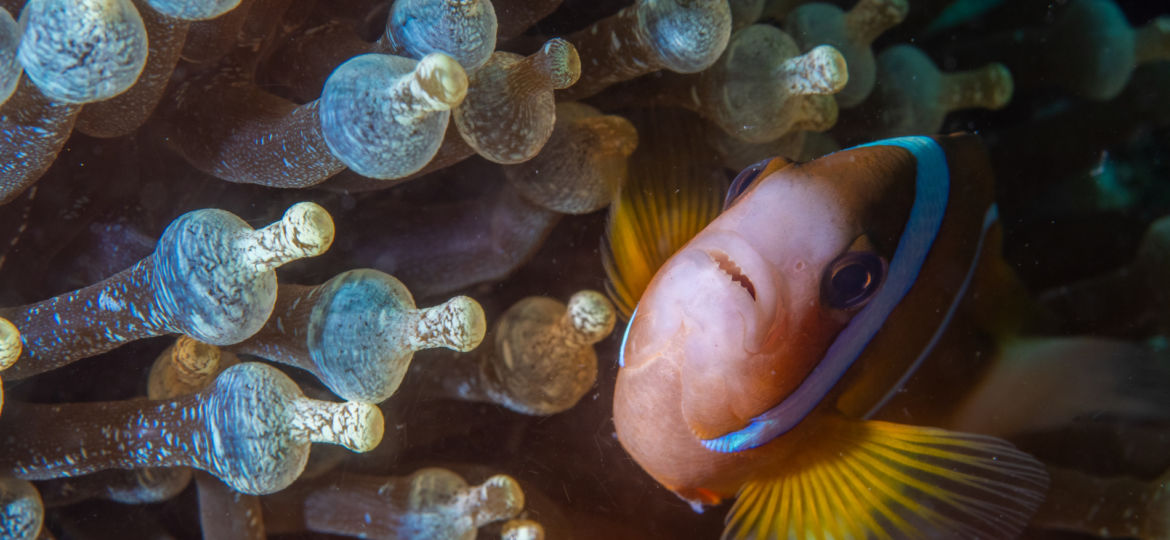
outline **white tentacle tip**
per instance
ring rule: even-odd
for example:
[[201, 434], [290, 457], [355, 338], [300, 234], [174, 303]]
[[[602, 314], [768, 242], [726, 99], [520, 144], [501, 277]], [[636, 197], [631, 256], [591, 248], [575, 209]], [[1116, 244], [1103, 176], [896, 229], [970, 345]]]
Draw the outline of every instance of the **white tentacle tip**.
[[571, 42], [562, 38], [553, 38], [543, 45], [540, 52], [547, 66], [547, 71], [551, 85], [555, 89], [565, 89], [570, 87], [579, 79], [581, 72], [581, 62], [578, 52]]
[[836, 48], [826, 45], [820, 45], [806, 53], [791, 60], [796, 66], [797, 71], [794, 75], [798, 80], [792, 82], [794, 94], [814, 94], [825, 95], [838, 93], [848, 84], [848, 69], [844, 57]]
[[385, 420], [379, 408], [375, 405], [356, 402], [347, 402], [342, 405], [342, 412], [335, 417], [335, 442], [355, 452], [364, 453], [372, 450], [378, 446], [383, 438], [385, 426]]
[[15, 363], [22, 351], [22, 343], [19, 332], [15, 326], [11, 322], [6, 319], [0, 318], [0, 370], [6, 369]]
[[609, 335], [615, 325], [616, 319], [615, 311], [609, 300], [601, 293], [591, 290], [584, 290], [576, 293], [570, 298], [567, 307], [567, 314], [574, 329], [593, 343], [599, 341]]
[[453, 108], [463, 101], [468, 89], [468, 78], [465, 70], [454, 58], [442, 53], [431, 53], [420, 60], [415, 70], [420, 85], [427, 96], [443, 109]]
[[543, 526], [538, 522], [526, 519], [514, 519], [507, 522], [501, 527], [501, 540], [544, 540], [545, 536], [545, 532]]
[[459, 296], [449, 300], [445, 305], [449, 316], [450, 326], [448, 335], [454, 350], [465, 352], [475, 349], [482, 341], [486, 333], [486, 318], [480, 304], [471, 298], [464, 296]]
[[474, 518], [478, 527], [491, 522], [512, 518], [521, 512], [525, 505], [525, 496], [519, 483], [513, 477], [503, 474], [497, 474], [487, 479], [477, 488], [480, 493], [480, 504], [476, 510]]
[[302, 202], [294, 205], [287, 210], [281, 220], [284, 228], [289, 233], [287, 237], [293, 248], [301, 252], [300, 256], [305, 257], [320, 255], [329, 249], [334, 239], [335, 229], [331, 215], [320, 205], [310, 202]]

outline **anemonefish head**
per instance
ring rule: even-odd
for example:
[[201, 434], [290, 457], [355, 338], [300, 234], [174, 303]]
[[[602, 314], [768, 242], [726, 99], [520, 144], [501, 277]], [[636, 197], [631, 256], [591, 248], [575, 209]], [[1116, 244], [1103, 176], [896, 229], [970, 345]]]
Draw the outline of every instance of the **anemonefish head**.
[[885, 205], [884, 212], [905, 216], [913, 191], [913, 181], [890, 182], [888, 176], [914, 175], [911, 159], [893, 160], [880, 149], [864, 149], [826, 158], [813, 164], [792, 164], [778, 158], [747, 169], [731, 185], [725, 211], [664, 264], [645, 291], [630, 327], [624, 354], [625, 367], [634, 371], [647, 362], [676, 362], [680, 375], [682, 412], [688, 427], [697, 438], [710, 439], [743, 427], [753, 418], [790, 395], [823, 356], [831, 340], [880, 287], [900, 227], [876, 210], [875, 205]]
[[[947, 148], [954, 148], [956, 164], [983, 158], [978, 143], [969, 137], [939, 140], [917, 137], [850, 149], [801, 164], [775, 159], [750, 167], [733, 182], [722, 212], [663, 264], [642, 293], [626, 333], [615, 397], [614, 420], [622, 443], [649, 473], [676, 491], [712, 484], [718, 476], [725, 492], [736, 482], [730, 472], [751, 453], [786, 434], [825, 402], [842, 399], [864, 409], [881, 399], [929, 340], [939, 314], [960, 290], [992, 202], [989, 182], [968, 180], [986, 170], [976, 166], [964, 174], [961, 190], [952, 194]], [[874, 356], [869, 341], [890, 324], [912, 327], [893, 358], [883, 353], [879, 368], [849, 371], [858, 358]], [[945, 236], [941, 249], [933, 240]], [[917, 286], [909, 301], [901, 301]]]

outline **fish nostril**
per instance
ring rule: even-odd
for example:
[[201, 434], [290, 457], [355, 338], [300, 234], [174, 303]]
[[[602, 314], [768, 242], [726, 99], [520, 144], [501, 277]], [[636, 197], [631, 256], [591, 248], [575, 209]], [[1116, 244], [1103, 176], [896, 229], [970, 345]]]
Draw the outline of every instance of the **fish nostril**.
[[709, 257], [717, 264], [718, 268], [730, 277], [732, 281], [738, 284], [746, 290], [753, 300], [756, 300], [756, 291], [754, 285], [737, 265], [724, 253], [717, 251], [708, 252]]

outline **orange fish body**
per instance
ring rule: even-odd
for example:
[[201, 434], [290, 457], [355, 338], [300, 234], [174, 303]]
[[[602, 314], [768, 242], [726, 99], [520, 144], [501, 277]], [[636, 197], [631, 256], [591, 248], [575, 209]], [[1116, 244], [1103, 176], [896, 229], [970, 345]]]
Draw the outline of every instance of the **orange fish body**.
[[[732, 185], [725, 210], [660, 267], [639, 299], [624, 340], [614, 402], [614, 421], [621, 444], [652, 477], [687, 500], [704, 505], [739, 496], [728, 518], [727, 537], [909, 537], [948, 534], [1007, 537], [1017, 534], [1041, 500], [1047, 481], [1042, 465], [999, 439], [873, 419], [939, 423], [985, 365], [976, 359], [979, 334], [947, 332], [955, 320], [979, 316], [969, 299], [980, 281], [1001, 278], [995, 208], [988, 164], [976, 138], [960, 136], [935, 139], [915, 137], [879, 142], [795, 165], [778, 158], [746, 170]], [[933, 364], [941, 343], [955, 343], [939, 371]]]

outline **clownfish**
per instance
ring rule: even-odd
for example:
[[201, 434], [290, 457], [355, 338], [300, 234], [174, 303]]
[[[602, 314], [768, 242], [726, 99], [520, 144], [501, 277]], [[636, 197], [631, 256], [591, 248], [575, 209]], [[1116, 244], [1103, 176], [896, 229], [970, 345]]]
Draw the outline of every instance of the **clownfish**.
[[615, 431], [622, 446], [649, 475], [697, 508], [736, 498], [725, 522], [724, 538], [1013, 538], [1020, 533], [1045, 496], [1049, 481], [1044, 464], [1001, 438], [946, 429], [948, 413], [960, 404], [963, 388], [987, 369], [985, 356], [952, 352], [973, 349], [982, 335], [955, 329], [986, 316], [979, 289], [1010, 274], [999, 255], [1000, 235], [990, 169], [980, 141], [973, 135], [885, 139], [800, 163], [774, 157], [747, 168], [732, 181], [720, 210], [712, 211], [709, 194], [671, 199], [682, 206], [667, 212], [653, 190], [635, 190], [612, 209], [603, 253], [612, 297], [630, 319], [622, 341], [613, 408]]

